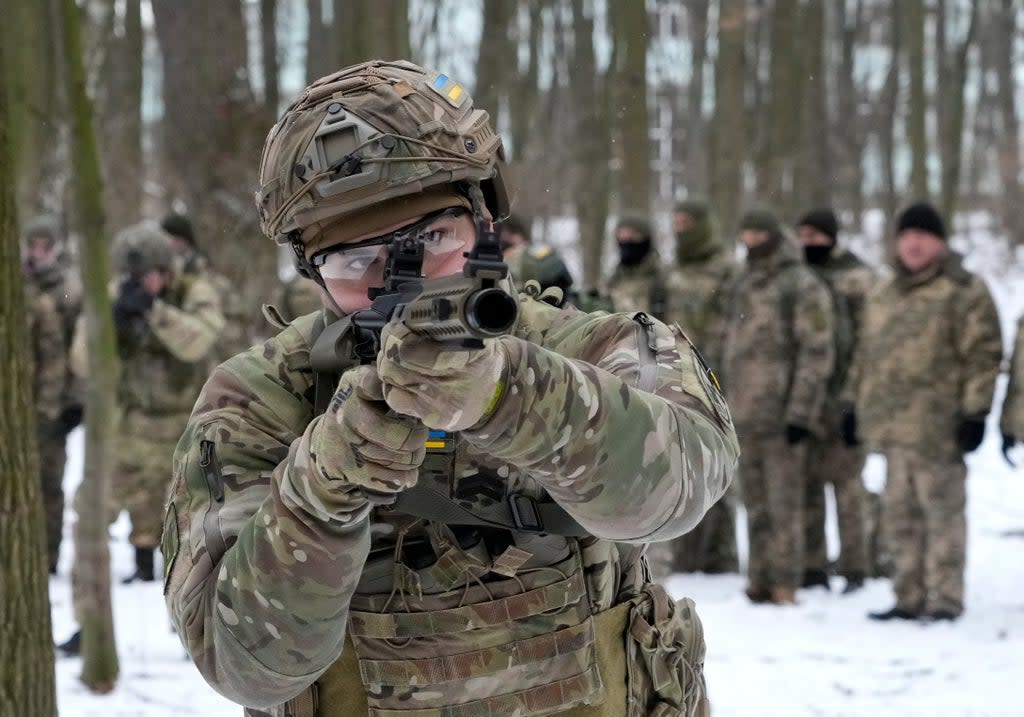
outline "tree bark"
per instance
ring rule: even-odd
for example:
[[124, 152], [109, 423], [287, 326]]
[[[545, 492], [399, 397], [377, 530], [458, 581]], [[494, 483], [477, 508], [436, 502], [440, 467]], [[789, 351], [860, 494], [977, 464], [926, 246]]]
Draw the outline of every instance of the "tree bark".
[[688, 5], [692, 73], [687, 90], [687, 139], [686, 148], [688, 188], [692, 194], [706, 194], [708, 190], [707, 145], [707, 125], [703, 112], [703, 101], [705, 89], [704, 76], [704, 68], [707, 58], [707, 45], [709, 0], [692, 0]]
[[115, 401], [118, 366], [110, 301], [107, 291], [109, 271], [105, 237], [100, 169], [93, 126], [93, 108], [87, 93], [78, 12], [75, 0], [64, 0], [65, 51], [67, 67], [68, 95], [72, 110], [72, 164], [77, 212], [82, 237], [81, 268], [83, 287], [83, 307], [91, 360], [86, 402], [86, 442], [84, 478], [80, 488], [79, 516], [75, 528], [76, 563], [81, 570], [77, 605], [82, 632], [83, 682], [92, 692], [107, 693], [115, 687], [119, 669], [114, 635], [110, 590], [110, 560], [108, 544], [109, 480], [111, 469], [112, 428], [115, 424]]
[[322, 0], [306, 0], [308, 24], [305, 69], [306, 82], [308, 84], [330, 72], [330, 65], [334, 64], [334, 58], [330, 56], [327, 50], [327, 29], [324, 24]]
[[1020, 130], [1016, 99], [1017, 85], [1014, 72], [1013, 49], [1019, 26], [1018, 19], [1019, 3], [1014, 0], [1002, 0], [999, 12], [1000, 23], [997, 32], [999, 47], [997, 66], [999, 109], [1002, 127], [998, 153], [999, 174], [1003, 191], [1002, 203], [1006, 227], [1012, 243], [1017, 244], [1024, 243], [1024, 193], [1021, 186]]
[[943, 215], [952, 226], [958, 203], [963, 153], [963, 133], [965, 110], [965, 89], [968, 70], [969, 52], [974, 43], [978, 21], [978, 3], [970, 3], [966, 32], [962, 42], [958, 43], [954, 53], [949, 59], [947, 72], [943, 74], [949, 78], [948, 83], [940, 82], [940, 97], [944, 114], [942, 144], [941, 209]]
[[0, 655], [0, 714], [56, 717], [53, 641], [49, 609], [44, 513], [39, 480], [36, 417], [31, 392], [28, 334], [16, 215], [14, 147], [11, 134], [11, 63], [13, 40], [10, 26], [0, 32], [0, 214], [0, 342], [5, 348], [5, 359], [0, 365], [2, 390], [0, 398], [0, 482], [0, 587]]
[[907, 121], [907, 135], [911, 160], [910, 190], [917, 199], [927, 198], [929, 194], [929, 187], [927, 166], [928, 146], [926, 130], [927, 102], [924, 83], [924, 67], [925, 63], [924, 32], [925, 15], [922, 0], [905, 0], [906, 61], [909, 80], [909, 95]]
[[733, 236], [737, 225], [742, 197], [743, 160], [747, 149], [746, 132], [746, 115], [744, 103], [744, 82], [746, 75], [744, 49], [746, 29], [745, 4], [743, 0], [720, 0], [718, 35], [718, 53], [715, 65], [715, 117], [712, 129], [711, 196], [725, 236]]
[[[485, 109], [490, 113], [494, 129], [499, 132], [505, 132], [506, 111], [509, 98], [507, 88], [510, 78], [509, 67], [518, 67], [516, 48], [511, 33], [516, 13], [516, 4], [503, 0], [483, 0], [483, 23], [476, 63], [476, 78], [473, 96], [475, 106]], [[520, 148], [513, 146], [511, 151], [518, 153]]]
[[[799, 140], [794, 148], [793, 189], [793, 201], [789, 202], [791, 210], [804, 211], [810, 206], [831, 206], [834, 159], [831, 154], [825, 78], [826, 74], [825, 57], [826, 32], [824, 3], [811, 2], [801, 10], [802, 20], [800, 24], [805, 40], [800, 58], [802, 68], [799, 109]], [[795, 219], [795, 214], [790, 214], [789, 219]]]
[[832, 136], [836, 144], [837, 158], [833, 168], [844, 205], [850, 209], [854, 217], [854, 224], [859, 227], [864, 209], [864, 184], [863, 157], [865, 145], [865, 119], [860, 107], [864, 99], [864, 91], [855, 80], [854, 52], [864, 24], [864, 3], [860, 0], [853, 0], [852, 11], [848, 10], [848, 3], [844, 0], [838, 7], [836, 13], [836, 36], [840, 43], [836, 71], [836, 100]]
[[894, 4], [891, 8], [890, 35], [890, 64], [879, 107], [877, 128], [879, 141], [883, 180], [883, 207], [885, 219], [884, 239], [886, 247], [886, 254], [890, 259], [894, 254], [895, 244], [891, 237], [891, 231], [898, 206], [898, 200], [895, 161], [896, 114], [890, 108], [898, 107], [899, 92], [900, 62], [902, 39], [900, 28], [901, 13], [898, 5]]
[[276, 28], [277, 0], [262, 0], [260, 5], [262, 64], [264, 87], [264, 105], [268, 118], [272, 122], [277, 118], [280, 101], [278, 47]]
[[617, 190], [620, 208], [647, 214], [650, 210], [651, 148], [647, 98], [647, 54], [650, 35], [646, 5], [642, 2], [629, 2], [620, 4], [613, 17], [614, 41], [619, 48], [619, 61], [613, 86], [615, 114], [619, 131], [621, 168]]

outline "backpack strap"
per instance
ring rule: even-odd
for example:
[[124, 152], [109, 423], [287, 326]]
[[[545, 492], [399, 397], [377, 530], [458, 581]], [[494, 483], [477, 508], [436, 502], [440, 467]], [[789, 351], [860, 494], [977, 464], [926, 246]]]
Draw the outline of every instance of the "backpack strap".
[[661, 321], [665, 321], [668, 306], [668, 292], [667, 283], [663, 271], [659, 268], [655, 274], [649, 293], [649, 304], [650, 314]]

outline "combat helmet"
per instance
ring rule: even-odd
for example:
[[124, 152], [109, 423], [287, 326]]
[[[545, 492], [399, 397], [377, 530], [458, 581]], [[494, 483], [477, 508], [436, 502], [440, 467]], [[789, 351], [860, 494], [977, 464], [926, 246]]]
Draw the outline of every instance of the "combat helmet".
[[62, 245], [63, 237], [57, 218], [51, 215], [40, 215], [30, 219], [25, 222], [22, 232], [22, 236], [26, 240], [37, 237], [44, 237], [48, 239], [51, 245]]
[[156, 222], [145, 221], [122, 229], [115, 238], [112, 255], [114, 272], [134, 276], [139, 276], [155, 269], [169, 270], [173, 266], [174, 258], [174, 251], [172, 239]]
[[374, 60], [349, 67], [315, 81], [299, 95], [268, 134], [261, 161], [256, 202], [260, 215], [262, 232], [279, 243], [292, 245], [300, 271], [310, 268], [307, 260], [322, 247], [324, 231], [341, 226], [351, 238], [378, 226], [383, 202], [393, 221], [404, 221], [452, 204], [453, 197], [478, 214], [488, 213], [495, 220], [507, 214], [507, 196], [500, 168], [504, 158], [500, 137], [492, 129], [487, 111], [476, 109], [465, 88], [443, 73], [425, 69], [410, 62]]

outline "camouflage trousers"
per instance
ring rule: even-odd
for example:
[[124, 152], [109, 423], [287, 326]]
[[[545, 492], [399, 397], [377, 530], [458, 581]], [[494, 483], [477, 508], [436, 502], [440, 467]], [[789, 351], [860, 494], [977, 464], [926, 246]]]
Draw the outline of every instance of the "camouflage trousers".
[[646, 553], [654, 580], [661, 581], [673, 573], [702, 572], [711, 574], [734, 573], [738, 571], [738, 561], [735, 537], [736, 490], [730, 488], [729, 493], [712, 506], [693, 530], [673, 540], [649, 544]]
[[809, 448], [805, 502], [804, 509], [806, 568], [825, 571], [828, 566], [825, 535], [826, 508], [824, 485], [831, 483], [834, 490], [840, 545], [837, 573], [846, 576], [868, 576], [867, 545], [865, 531], [865, 490], [861, 478], [866, 456], [861, 447], [848, 447], [838, 435], [829, 435], [822, 439], [812, 439]]
[[966, 542], [966, 465], [959, 459], [939, 461], [910, 450], [893, 448], [886, 450], [888, 469], [886, 486], [882, 497], [884, 530], [887, 544], [893, 558], [893, 585], [899, 607], [912, 612], [931, 612], [942, 610], [959, 615], [963, 608], [964, 573]]
[[39, 469], [42, 495], [44, 503], [48, 558], [50, 570], [53, 571], [57, 565], [63, 530], [63, 516], [65, 500], [63, 486], [63, 479], [66, 460], [66, 434], [57, 421], [46, 421], [38, 427]]
[[769, 589], [775, 587], [798, 588], [802, 581], [804, 566], [804, 534], [802, 513], [805, 490], [808, 442], [789, 445], [782, 435], [748, 437], [741, 440], [742, 452], [739, 475], [742, 497], [747, 516], [749, 541], [748, 578], [751, 585]]

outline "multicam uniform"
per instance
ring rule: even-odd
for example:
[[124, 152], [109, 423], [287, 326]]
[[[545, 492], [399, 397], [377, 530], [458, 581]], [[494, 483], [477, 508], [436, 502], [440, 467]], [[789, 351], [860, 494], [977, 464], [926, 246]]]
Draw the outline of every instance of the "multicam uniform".
[[569, 297], [573, 279], [561, 256], [551, 247], [535, 247], [525, 244], [512, 251], [506, 253], [505, 260], [509, 267], [509, 271], [520, 290], [527, 281], [537, 281], [542, 290], [557, 286], [563, 290], [563, 301]]
[[610, 300], [615, 311], [643, 311], [663, 321], [667, 307], [667, 300], [664, 271], [658, 252], [652, 248], [640, 263], [633, 266], [618, 265], [608, 281], [604, 293]]
[[746, 266], [730, 290], [729, 316], [724, 347], [723, 382], [743, 448], [740, 483], [748, 524], [749, 546], [748, 575], [752, 586], [769, 589], [776, 587], [796, 589], [802, 580], [804, 555], [802, 517], [808, 445], [806, 440], [793, 445], [786, 441], [786, 426], [798, 426], [814, 432], [820, 430], [820, 418], [825, 398], [825, 385], [834, 364], [831, 299], [827, 289], [804, 264], [794, 243], [780, 235], [773, 239], [774, 247], [763, 247], [763, 253], [749, 253]]
[[[665, 283], [667, 307], [665, 320], [677, 322], [700, 350], [710, 366], [717, 371], [721, 364], [721, 343], [726, 314], [726, 290], [732, 276], [740, 269], [729, 252], [712, 232], [710, 220], [705, 214], [705, 220], [684, 238], [677, 237], [677, 263], [668, 273]], [[699, 525], [693, 530], [670, 543], [651, 545], [648, 556], [656, 576], [674, 572], [737, 572], [738, 566], [735, 539], [735, 501], [732, 497], [738, 486], [734, 486], [727, 497], [713, 505]]]
[[[378, 715], [442, 714], [431, 705], [463, 705], [444, 714], [543, 714], [602, 699], [594, 653], [594, 620], [638, 593], [646, 578], [641, 555], [644, 542], [671, 537], [691, 527], [726, 489], [738, 451], [725, 408], [685, 339], [659, 324], [642, 324], [624, 315], [594, 317], [523, 298], [515, 338], [500, 339], [513, 352], [506, 400], [483, 429], [449, 437], [433, 460], [449, 493], [464, 508], [485, 507], [516, 493], [559, 503], [585, 530], [580, 539], [518, 531], [458, 529], [382, 509], [370, 512], [365, 500], [325, 492], [309, 458], [313, 378], [307, 359], [315, 317], [303, 317], [266, 344], [220, 366], [206, 385], [175, 458], [175, 483], [164, 532], [168, 602], [180, 635], [208, 681], [232, 700], [265, 708], [310, 689], [331, 696], [321, 714], [361, 714], [368, 703]], [[339, 684], [358, 685], [357, 673], [363, 677], [362, 694], [337, 695]], [[565, 714], [627, 714], [595, 707]], [[467, 652], [461, 665], [440, 657]], [[651, 393], [636, 387], [653, 379]]]
[[853, 379], [860, 432], [869, 448], [885, 452], [889, 472], [882, 502], [887, 546], [894, 557], [893, 584], [899, 609], [915, 614], [945, 611], [958, 616], [963, 608], [963, 575], [965, 552], [966, 467], [956, 439], [958, 419], [967, 416], [983, 416], [989, 411], [1002, 354], [1000, 328], [995, 305], [983, 280], [964, 269], [958, 255], [950, 251], [940, 262], [913, 275], [897, 269], [897, 275], [882, 282], [870, 296], [865, 309]]
[[1012, 355], [1009, 372], [1010, 376], [1000, 421], [1001, 433], [1006, 436], [1011, 436], [1018, 441], [1024, 440], [1024, 315], [1018, 320], [1015, 344]]
[[806, 568], [825, 571], [828, 566], [825, 537], [825, 512], [824, 485], [830, 482], [834, 488], [840, 544], [837, 572], [851, 580], [862, 579], [869, 574], [865, 525], [865, 489], [860, 476], [866, 459], [863, 446], [847, 446], [840, 433], [842, 407], [839, 400], [852, 358], [863, 317], [864, 302], [875, 280], [875, 272], [852, 252], [842, 248], [834, 248], [827, 262], [819, 267], [814, 267], [833, 288], [833, 299], [845, 302], [850, 338], [843, 343], [844, 356], [836, 355], [837, 372], [833, 375], [838, 380], [831, 390], [821, 418], [822, 436], [812, 438], [809, 451], [807, 491], [804, 513], [806, 558]]

